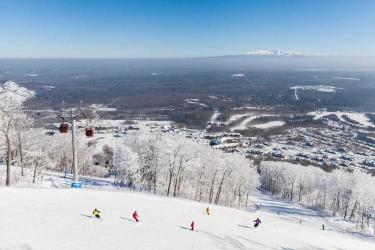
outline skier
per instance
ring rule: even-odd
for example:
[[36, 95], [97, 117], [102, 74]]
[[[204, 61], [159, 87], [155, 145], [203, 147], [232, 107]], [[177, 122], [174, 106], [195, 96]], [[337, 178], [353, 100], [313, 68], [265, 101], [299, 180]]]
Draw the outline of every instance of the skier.
[[210, 208], [208, 206], [206, 209], [206, 214], [209, 215], [210, 215]]
[[92, 213], [94, 217], [98, 218], [99, 220], [100, 218], [100, 214], [101, 212], [95, 208]]
[[134, 220], [137, 222], [139, 222], [139, 216], [137, 212], [138, 211], [134, 211], [133, 215], [132, 215]]
[[322, 230], [325, 230], [325, 226], [326, 225], [322, 224]]
[[259, 226], [260, 223], [261, 225], [261, 221], [258, 217], [257, 219], [252, 222], [255, 222], [254, 226], [255, 228]]
[[194, 231], [195, 226], [195, 222], [193, 220], [191, 223], [191, 230]]

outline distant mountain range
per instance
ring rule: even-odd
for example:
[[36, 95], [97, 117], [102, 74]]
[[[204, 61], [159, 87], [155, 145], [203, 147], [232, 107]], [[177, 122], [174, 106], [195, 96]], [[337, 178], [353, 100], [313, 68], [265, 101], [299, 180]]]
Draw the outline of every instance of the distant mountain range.
[[328, 54], [316, 53], [308, 53], [299, 51], [289, 50], [253, 50], [251, 51], [247, 51], [241, 54], [224, 55], [215, 57], [308, 57], [313, 56], [311, 57], [322, 56], [328, 56]]
[[243, 54], [243, 55], [248, 56], [310, 56], [315, 54], [313, 54], [305, 53], [297, 51], [289, 50], [255, 50], [253, 51], [248, 51]]

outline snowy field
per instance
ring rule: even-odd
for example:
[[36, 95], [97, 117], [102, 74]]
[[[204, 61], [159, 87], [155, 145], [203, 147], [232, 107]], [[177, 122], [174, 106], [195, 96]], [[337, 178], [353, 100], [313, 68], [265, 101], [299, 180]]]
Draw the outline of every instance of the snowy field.
[[245, 74], [241, 73], [235, 73], [231, 74], [231, 76], [236, 78], [240, 78], [245, 76]]
[[290, 89], [297, 90], [313, 90], [323, 92], [336, 92], [336, 88], [337, 89], [335, 86], [321, 85], [299, 85], [301, 86], [296, 86], [290, 87]]
[[215, 109], [214, 112], [211, 117], [209, 121], [211, 123], [213, 123], [217, 122], [217, 118], [221, 115], [221, 112], [217, 109]]
[[199, 105], [203, 107], [207, 107], [209, 106], [203, 103], [199, 101], [201, 100], [197, 98], [193, 98], [191, 99], [186, 99], [185, 101], [190, 104], [195, 104]]
[[343, 116], [347, 116], [350, 119], [358, 123], [359, 124], [352, 124], [357, 126], [366, 127], [375, 127], [375, 126], [366, 115], [367, 114], [356, 112], [344, 112], [336, 111], [338, 112], [318, 111], [313, 111], [315, 112], [311, 112], [307, 113], [315, 118], [312, 119], [316, 120], [321, 119], [326, 116], [332, 115], [336, 115], [340, 121], [351, 124], [351, 122], [345, 119]]
[[266, 129], [270, 128], [277, 127], [285, 125], [285, 122], [283, 121], [272, 121], [268, 122], [259, 124], [252, 125], [252, 127], [262, 129]]
[[100, 104], [91, 104], [90, 107], [95, 110], [97, 111], [106, 112], [114, 112], [118, 110], [115, 108], [111, 108], [104, 106], [106, 105]]
[[351, 77], [333, 77], [333, 79], [338, 80], [343, 80], [356, 81], [360, 81], [360, 79], [359, 78]]
[[[254, 120], [260, 117], [256, 115], [251, 115], [253, 116], [242, 116], [247, 118], [242, 121], [237, 125], [230, 128], [231, 131], [240, 130], [244, 130], [248, 129], [248, 123], [249, 123]], [[233, 118], [231, 118], [235, 116], [231, 116], [230, 119], [234, 119]], [[240, 116], [242, 115], [237, 115]]]
[[[273, 127], [283, 126], [286, 123], [282, 121], [272, 121], [260, 124], [249, 124], [256, 119], [258, 119], [264, 117], [271, 117], [275, 115], [268, 114], [256, 115], [252, 113], [246, 113], [244, 114], [239, 114], [233, 115], [229, 118], [228, 122], [233, 122], [239, 120], [239, 119], [243, 119], [240, 123], [230, 128], [231, 131], [241, 130], [245, 130], [249, 128], [250, 127], [252, 127], [260, 129], [267, 129]], [[242, 118], [247, 117], [244, 119]]]
[[[370, 235], [349, 233], [344, 224], [337, 223], [331, 218], [325, 218], [321, 213], [260, 194], [250, 197], [251, 207], [246, 211], [210, 205], [211, 213], [208, 217], [204, 212], [207, 204], [180, 199], [161, 197], [141, 193], [122, 191], [101, 191], [86, 189], [79, 190], [39, 188], [0, 188], [0, 212], [2, 216], [0, 227], [0, 250], [8, 250], [35, 249], [39, 250], [88, 249], [92, 250], [139, 249], [277, 249], [289, 250], [296, 249], [316, 250], [320, 249], [349, 250], [357, 249], [368, 250], [375, 249], [375, 239]], [[102, 212], [102, 220], [94, 219], [90, 213], [95, 207]], [[139, 224], [133, 222], [131, 215], [134, 210], [138, 211], [141, 220]], [[252, 221], [258, 217], [262, 220], [262, 224], [256, 229], [252, 227]], [[197, 232], [189, 231], [189, 226], [194, 219]], [[320, 229], [323, 223], [327, 226], [325, 231]], [[261, 204], [261, 209], [255, 204]]]
[[322, 92], [335, 93], [338, 88], [334, 87], [335, 86], [319, 85], [303, 85], [299, 86], [294, 86], [289, 88], [293, 90], [294, 90], [294, 92], [295, 98], [298, 102], [300, 99], [297, 92], [299, 90], [312, 90]]

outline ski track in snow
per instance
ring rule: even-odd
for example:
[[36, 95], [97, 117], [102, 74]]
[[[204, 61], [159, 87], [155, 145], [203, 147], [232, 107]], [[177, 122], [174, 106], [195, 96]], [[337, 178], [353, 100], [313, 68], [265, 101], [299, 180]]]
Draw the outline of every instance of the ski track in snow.
[[[260, 124], [258, 125], [249, 125], [250, 122], [256, 119], [263, 117], [267, 117], [274, 116], [274, 115], [267, 114], [259, 115], [255, 115], [250, 113], [248, 114], [242, 114], [234, 115], [230, 117], [229, 121], [235, 121], [240, 119], [244, 117], [248, 117], [245, 119], [239, 124], [230, 128], [231, 131], [240, 130], [245, 130], [249, 128], [250, 127], [255, 127], [259, 126], [259, 128], [262, 128]], [[274, 125], [279, 126], [279, 120], [278, 123], [274, 124], [271, 123], [270, 125], [272, 126]], [[267, 128], [267, 125], [266, 126]]]
[[210, 119], [210, 122], [213, 123], [217, 121], [217, 118], [221, 115], [221, 111], [220, 113], [217, 109], [215, 109], [213, 114]]
[[298, 102], [300, 100], [298, 95], [297, 94], [297, 88], [293, 90], [296, 90], [294, 92], [295, 98]]
[[277, 127], [285, 125], [285, 122], [283, 121], [271, 121], [269, 122], [258, 124], [251, 125], [251, 127], [257, 128], [260, 129], [266, 129], [274, 127]]
[[207, 107], [209, 106], [203, 103], [199, 101], [201, 100], [197, 98], [193, 98], [191, 99], [185, 99], [186, 102], [190, 104], [194, 104], [199, 105], [203, 107]]
[[248, 128], [247, 124], [252, 121], [258, 118], [260, 116], [252, 115], [254, 116], [250, 116], [243, 120], [239, 125], [231, 127], [230, 129], [231, 131], [240, 130], [244, 130], [248, 129]]
[[[336, 115], [340, 121], [358, 126], [363, 127], [375, 127], [375, 123], [374, 125], [370, 120], [364, 113], [354, 112], [341, 112], [339, 111], [335, 112], [321, 111], [323, 112], [318, 111], [314, 111], [307, 114], [315, 117], [313, 119], [317, 120], [329, 115]], [[360, 124], [354, 124], [344, 118], [343, 115], [349, 116], [348, 117], [352, 120], [357, 122]]]

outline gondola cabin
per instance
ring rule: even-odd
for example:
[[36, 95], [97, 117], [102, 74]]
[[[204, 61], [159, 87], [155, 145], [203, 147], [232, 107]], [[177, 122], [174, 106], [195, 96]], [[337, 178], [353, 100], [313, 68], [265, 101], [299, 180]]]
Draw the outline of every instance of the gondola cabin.
[[59, 128], [59, 132], [62, 133], [67, 133], [69, 129], [69, 124], [65, 123], [61, 123]]
[[91, 128], [86, 128], [85, 131], [86, 136], [89, 137], [93, 137], [94, 135], [94, 128], [89, 127]]

